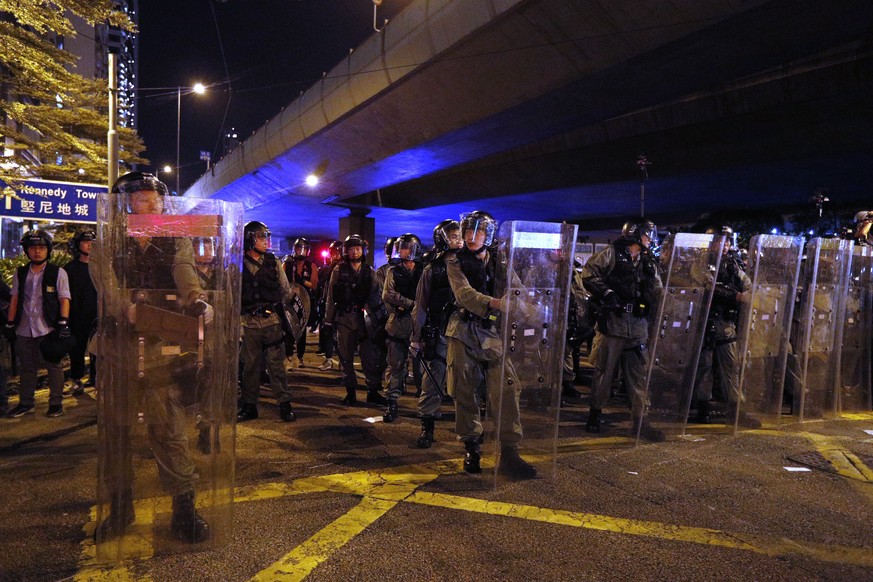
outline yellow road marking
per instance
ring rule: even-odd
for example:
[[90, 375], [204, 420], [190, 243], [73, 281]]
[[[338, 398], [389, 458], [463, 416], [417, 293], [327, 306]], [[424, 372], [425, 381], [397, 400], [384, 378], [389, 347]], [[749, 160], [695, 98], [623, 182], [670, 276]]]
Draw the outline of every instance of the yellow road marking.
[[[840, 448], [840, 441], [851, 440], [844, 437], [836, 437], [808, 432], [797, 433], [812, 441], [816, 449], [834, 468], [840, 475], [848, 478], [865, 482], [873, 481], [870, 476], [872, 472], [853, 454], [853, 461], [847, 457], [851, 453]], [[862, 470], [861, 467], [867, 470]]]
[[843, 451], [846, 457], [855, 467], [867, 481], [873, 482], [873, 470], [869, 467], [856, 455], [850, 451]]
[[256, 581], [277, 580], [297, 581], [305, 578], [320, 564], [330, 558], [333, 553], [351, 540], [388, 511], [397, 505], [399, 501], [388, 501], [365, 496], [357, 506], [321, 530], [271, 566], [251, 578]]
[[864, 566], [873, 566], [873, 552], [868, 548], [858, 548], [828, 544], [821, 544], [764, 536], [722, 531], [713, 529], [644, 521], [507, 503], [437, 493], [415, 492], [406, 502], [516, 518], [603, 531], [738, 549], [776, 557], [792, 555], [802, 555], [823, 561]]
[[[317, 566], [399, 503], [406, 502], [617, 533], [705, 545], [727, 547], [772, 556], [802, 555], [823, 561], [873, 567], [873, 552], [866, 549], [723, 531], [714, 529], [644, 521], [485, 500], [438, 493], [420, 492], [418, 488], [442, 475], [459, 473], [460, 460], [449, 460], [370, 471], [362, 471], [301, 478], [288, 483], [272, 483], [236, 488], [235, 503], [258, 501], [316, 492], [331, 492], [361, 496], [362, 500], [357, 506], [315, 534], [268, 568], [256, 575], [252, 580], [300, 580], [309, 575]], [[93, 566], [94, 553], [93, 534], [96, 507], [92, 512], [92, 520], [85, 528], [86, 532], [80, 564], [84, 569], [77, 574], [76, 580], [110, 581], [133, 579], [124, 562], [111, 569]], [[633, 439], [618, 437], [614, 439], [561, 443], [558, 448], [564, 453], [625, 444]], [[137, 524], [146, 522], [145, 506], [159, 512], [168, 510], [169, 498], [137, 501]], [[845, 472], [853, 471], [865, 480], [869, 480], [873, 472], [850, 452], [843, 455]], [[836, 439], [812, 433], [799, 433], [814, 442], [820, 452], [833, 451]], [[779, 431], [760, 430], [755, 432], [785, 434]]]
[[873, 421], [873, 412], [855, 412], [851, 413], [841, 413], [840, 418], [848, 420], [865, 421]]

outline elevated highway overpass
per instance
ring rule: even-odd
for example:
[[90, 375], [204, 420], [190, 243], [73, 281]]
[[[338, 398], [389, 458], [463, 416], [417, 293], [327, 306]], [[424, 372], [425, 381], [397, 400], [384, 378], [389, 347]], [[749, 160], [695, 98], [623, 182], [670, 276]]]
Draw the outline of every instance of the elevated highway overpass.
[[[337, 237], [339, 218], [352, 214], [375, 218], [377, 240], [411, 230], [426, 238], [435, 222], [481, 206], [499, 218], [580, 222], [583, 230], [610, 227], [641, 210], [638, 155], [644, 152], [652, 163], [646, 183], [645, 211], [660, 220], [689, 220], [704, 212], [742, 208], [754, 210], [805, 204], [816, 187], [828, 187], [835, 202], [865, 204], [873, 160], [873, 3], [856, 0], [712, 0], [412, 0], [404, 11], [200, 178], [185, 195], [242, 201], [250, 219], [264, 220], [277, 236]], [[314, 171], [322, 179], [316, 188], [305, 186], [305, 177]]]

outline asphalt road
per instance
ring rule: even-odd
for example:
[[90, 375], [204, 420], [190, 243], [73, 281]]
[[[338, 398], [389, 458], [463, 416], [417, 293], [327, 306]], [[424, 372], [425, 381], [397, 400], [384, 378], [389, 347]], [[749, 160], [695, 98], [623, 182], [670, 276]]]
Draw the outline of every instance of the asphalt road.
[[[0, 419], [0, 478], [3, 494], [0, 509], [0, 580], [86, 580], [225, 581], [248, 580], [468, 580], [871, 580], [873, 571], [873, 414], [849, 415], [836, 420], [766, 427], [733, 436], [715, 426], [692, 426], [685, 438], [634, 446], [617, 423], [596, 438], [584, 432], [585, 398], [571, 400], [562, 408], [555, 477], [495, 484], [491, 479], [466, 475], [461, 470], [462, 447], [453, 438], [450, 406], [445, 420], [437, 422], [437, 444], [425, 451], [413, 446], [419, 431], [413, 396], [401, 399], [402, 418], [390, 425], [363, 419], [382, 415], [376, 406], [343, 407], [338, 372], [315, 370], [321, 358], [307, 353], [307, 367], [290, 372], [299, 421], [289, 424], [279, 422], [275, 403], [265, 398], [259, 419], [237, 426], [236, 489], [232, 530], [222, 548], [139, 558], [115, 564], [95, 564], [93, 542], [97, 431], [95, 393], [65, 400], [66, 415], [55, 420], [44, 417], [47, 395], [40, 392], [37, 414], [18, 419]], [[609, 414], [619, 420], [623, 411], [618, 404]]]

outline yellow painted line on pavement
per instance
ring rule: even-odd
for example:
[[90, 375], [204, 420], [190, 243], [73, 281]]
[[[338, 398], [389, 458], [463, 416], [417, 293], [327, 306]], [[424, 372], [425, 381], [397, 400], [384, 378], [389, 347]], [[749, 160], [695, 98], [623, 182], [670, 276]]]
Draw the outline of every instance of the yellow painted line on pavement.
[[850, 451], [843, 451], [846, 457], [854, 466], [863, 477], [868, 481], [873, 482], [873, 468], [868, 467], [859, 457]]
[[840, 418], [847, 420], [864, 421], [873, 421], [873, 412], [854, 412], [852, 413], [841, 413]]
[[302, 580], [319, 565], [331, 557], [333, 553], [363, 531], [383, 515], [414, 492], [416, 488], [431, 481], [451, 468], [451, 472], [457, 472], [457, 461], [440, 462], [384, 469], [377, 472], [364, 471], [307, 478], [293, 482], [302, 482], [313, 490], [317, 487], [334, 492], [363, 495], [362, 501], [354, 508], [321, 530], [271, 566], [257, 574], [252, 580]]
[[292, 581], [303, 580], [318, 566], [331, 557], [333, 553], [363, 531], [383, 515], [397, 505], [399, 501], [391, 501], [365, 496], [358, 505], [311, 537], [288, 554], [268, 568], [260, 572], [251, 579], [255, 581], [271, 581], [275, 580]]
[[847, 455], [851, 453], [842, 448], [841, 441], [850, 440], [845, 437], [836, 437], [808, 432], [797, 433], [810, 440], [823, 458], [829, 462], [840, 475], [852, 479], [864, 482], [871, 482], [869, 477], [870, 471], [865, 472], [859, 469], [858, 465], [866, 467], [856, 456], [853, 456], [857, 464], [850, 460]]
[[823, 561], [869, 567], [873, 565], [873, 552], [868, 548], [858, 548], [828, 544], [820, 544], [780, 538], [729, 532], [714, 529], [637, 520], [498, 502], [438, 493], [416, 492], [405, 500], [406, 502], [516, 518], [602, 531], [737, 549], [777, 557], [792, 555], [802, 555]]

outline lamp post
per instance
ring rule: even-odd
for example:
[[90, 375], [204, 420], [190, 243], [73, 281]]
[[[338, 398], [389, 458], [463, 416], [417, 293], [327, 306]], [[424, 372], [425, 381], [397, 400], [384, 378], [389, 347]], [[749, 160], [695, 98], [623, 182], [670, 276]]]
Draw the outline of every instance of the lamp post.
[[[176, 191], [177, 195], [180, 194], [180, 147], [181, 125], [181, 98], [182, 94], [181, 90], [182, 86], [177, 86], [177, 131], [176, 166]], [[196, 83], [192, 88], [186, 88], [187, 92], [192, 92], [198, 94], [204, 94], [206, 90], [205, 86], [201, 83]]]

